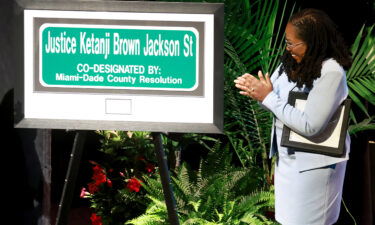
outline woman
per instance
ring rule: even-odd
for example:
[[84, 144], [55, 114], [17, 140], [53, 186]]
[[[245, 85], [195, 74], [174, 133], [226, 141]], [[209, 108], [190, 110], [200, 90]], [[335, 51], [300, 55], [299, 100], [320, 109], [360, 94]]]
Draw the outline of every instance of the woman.
[[[275, 118], [273, 126], [270, 156], [277, 154], [277, 162], [275, 168], [275, 212], [276, 220], [284, 225], [322, 225], [335, 223], [339, 216], [343, 184], [350, 145], [350, 136], [346, 135], [346, 154], [342, 157], [333, 157], [317, 154], [300, 152], [293, 149], [280, 146], [283, 125], [287, 126], [296, 132], [305, 136], [316, 136], [323, 133], [328, 121], [348, 94], [345, 71], [351, 66], [351, 58], [342, 38], [338, 33], [334, 24], [324, 12], [313, 9], [305, 9], [292, 16], [285, 29], [286, 50], [281, 59], [281, 66], [269, 77], [268, 73], [264, 76], [260, 70], [258, 74], [259, 80], [250, 74], [244, 74], [235, 80], [236, 87], [240, 89], [240, 94], [250, 97], [260, 102], [263, 106], [274, 114]], [[304, 112], [300, 111], [287, 103], [290, 91], [304, 92], [309, 93]]]

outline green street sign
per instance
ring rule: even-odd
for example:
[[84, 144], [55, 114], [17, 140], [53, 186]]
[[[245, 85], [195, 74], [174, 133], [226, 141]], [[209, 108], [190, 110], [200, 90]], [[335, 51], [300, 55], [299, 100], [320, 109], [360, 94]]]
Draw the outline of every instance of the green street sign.
[[195, 28], [185, 27], [139, 26], [95, 25], [49, 24], [44, 24], [39, 30], [39, 58], [39, 80], [42, 86], [48, 87], [109, 88], [132, 89], [147, 89], [193, 91], [198, 85], [199, 35]]

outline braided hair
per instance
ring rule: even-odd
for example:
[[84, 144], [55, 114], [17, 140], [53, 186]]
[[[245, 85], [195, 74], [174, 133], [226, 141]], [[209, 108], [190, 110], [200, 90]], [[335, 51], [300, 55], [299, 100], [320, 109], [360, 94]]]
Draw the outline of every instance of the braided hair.
[[302, 60], [298, 64], [292, 57], [291, 53], [285, 51], [281, 58], [282, 65], [280, 68], [279, 75], [285, 71], [289, 80], [297, 83], [297, 87], [301, 88], [304, 85], [311, 89], [313, 85], [313, 81], [321, 76], [322, 62], [329, 58], [334, 58], [346, 71], [351, 66], [352, 60], [348, 49], [334, 22], [322, 11], [315, 9], [305, 9], [298, 12], [291, 17], [289, 21], [296, 28], [298, 37], [303, 40], [307, 47], [306, 51]]

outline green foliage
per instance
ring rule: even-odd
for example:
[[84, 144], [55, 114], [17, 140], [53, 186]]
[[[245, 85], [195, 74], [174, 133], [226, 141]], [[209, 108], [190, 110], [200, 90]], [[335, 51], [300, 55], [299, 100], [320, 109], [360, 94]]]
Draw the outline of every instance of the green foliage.
[[[102, 145], [100, 151], [104, 153], [105, 163], [109, 166], [117, 166], [122, 167], [126, 166], [137, 169], [141, 169], [137, 163], [141, 162], [143, 161], [139, 159], [147, 159], [152, 162], [155, 162], [154, 154], [153, 150], [154, 148], [153, 144], [152, 139], [149, 132], [111, 131], [97, 131], [103, 138], [101, 141]], [[135, 172], [138, 173], [138, 170]]]
[[[283, 28], [283, 24], [287, 18], [285, 18], [287, 2], [280, 7], [280, 2], [275, 0], [265, 1], [245, 1], [225, 1], [226, 7], [224, 52], [225, 50], [225, 83], [224, 87], [225, 99], [225, 132], [243, 167], [252, 168], [256, 171], [260, 164], [263, 171], [257, 171], [259, 176], [262, 177], [262, 182], [264, 187], [268, 186], [273, 173], [269, 162], [267, 153], [269, 148], [272, 120], [272, 114], [261, 108], [258, 102], [238, 94], [238, 90], [234, 86], [233, 80], [246, 72], [251, 72], [254, 76], [259, 69], [265, 72], [273, 72], [279, 64], [279, 57], [283, 50], [284, 41]], [[293, 5], [291, 11], [295, 10]]]
[[238, 72], [237, 76], [247, 72], [256, 72], [260, 69], [264, 72], [272, 72], [277, 66], [279, 61], [278, 57], [283, 49], [283, 36], [282, 23], [284, 20], [285, 9], [288, 3], [285, 2], [282, 9], [280, 9], [279, 1], [274, 0], [264, 1], [251, 1], [247, 0], [237, 1], [232, 1], [228, 0], [223, 2], [225, 3], [225, 41], [224, 45], [225, 49], [225, 66]]
[[367, 28], [367, 33], [364, 25], [357, 35], [356, 39], [351, 48], [351, 52], [353, 56], [353, 65], [349, 70], [347, 74], [347, 78], [348, 84], [350, 88], [350, 96], [357, 105], [368, 115], [367, 111], [364, 106], [359, 100], [359, 96], [367, 100], [372, 104], [375, 105], [375, 38], [373, 32], [374, 25]]
[[[272, 209], [274, 200], [273, 190], [266, 191], [260, 190], [254, 183], [257, 179], [250, 169], [244, 168], [235, 168], [232, 164], [232, 158], [228, 146], [225, 148], [220, 148], [220, 144], [216, 144], [211, 150], [206, 159], [202, 162], [199, 171], [191, 171], [185, 164], [179, 168], [177, 175], [171, 178], [177, 207], [178, 215], [181, 224], [221, 224], [225, 225], [238, 224], [273, 224], [275, 223], [264, 215], [266, 211]], [[147, 196], [151, 201], [145, 213], [138, 217], [125, 223], [127, 224], [143, 225], [150, 224], [167, 224], [168, 215], [166, 206], [164, 202], [160, 178], [144, 177], [143, 187], [147, 192]]]
[[366, 118], [361, 122], [357, 122], [358, 116], [352, 111], [350, 114], [352, 120], [352, 124], [349, 128], [349, 133], [354, 134], [359, 131], [368, 130], [374, 130], [375, 128], [374, 116], [369, 114], [366, 106], [366, 102], [370, 103], [373, 107], [375, 104], [375, 38], [373, 29], [374, 25], [367, 27], [363, 26], [359, 32], [351, 48], [351, 51], [353, 59], [353, 64], [347, 74], [347, 80], [349, 88], [349, 96], [358, 108], [365, 114]]

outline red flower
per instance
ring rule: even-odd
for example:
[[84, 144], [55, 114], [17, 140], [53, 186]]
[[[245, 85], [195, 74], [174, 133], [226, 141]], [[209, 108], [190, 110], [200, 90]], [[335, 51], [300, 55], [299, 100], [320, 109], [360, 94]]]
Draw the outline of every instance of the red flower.
[[92, 194], [96, 193], [99, 189], [98, 185], [94, 182], [88, 184], [88, 189], [91, 194]]
[[93, 164], [96, 165], [93, 167], [93, 171], [92, 180], [94, 181], [88, 184], [88, 189], [91, 194], [93, 194], [99, 191], [99, 186], [103, 183], [107, 183], [108, 188], [109, 187], [112, 187], [112, 181], [109, 179], [107, 179], [106, 175], [103, 168], [99, 165], [97, 164]]
[[129, 180], [126, 187], [131, 191], [139, 192], [141, 184], [139, 180], [135, 178], [133, 178], [129, 179]]
[[110, 179], [107, 179], [106, 183], [107, 181], [107, 186], [110, 187], [112, 187], [112, 181]]
[[101, 216], [99, 216], [94, 213], [93, 212], [90, 218], [90, 219], [92, 223], [92, 225], [102, 225], [102, 220]]
[[149, 163], [145, 166], [147, 167], [145, 168], [148, 173], [152, 173], [154, 171], [155, 167], [153, 164]]
[[93, 168], [93, 173], [94, 171], [92, 178], [98, 186], [99, 185], [102, 183], [105, 183], [107, 178], [106, 177], [105, 173], [104, 172], [103, 167], [102, 169], [99, 165], [95, 165]]

